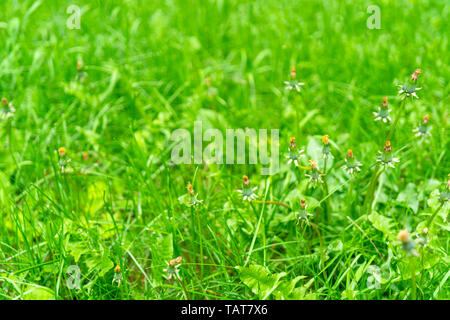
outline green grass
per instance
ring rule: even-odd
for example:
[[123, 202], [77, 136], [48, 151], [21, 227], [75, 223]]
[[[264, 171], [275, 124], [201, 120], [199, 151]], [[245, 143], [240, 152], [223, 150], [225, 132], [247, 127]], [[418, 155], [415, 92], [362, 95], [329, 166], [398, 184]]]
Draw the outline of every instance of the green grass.
[[[363, 299], [449, 299], [449, 244], [448, 205], [439, 208], [435, 190], [444, 191], [450, 167], [448, 126], [450, 6], [444, 1], [240, 1], [100, 1], [13, 0], [0, 2], [0, 96], [14, 102], [15, 116], [0, 122], [0, 299]], [[280, 129], [281, 171], [274, 176], [261, 176], [260, 165], [170, 165], [171, 133], [178, 128], [193, 129], [194, 120], [202, 120], [204, 127]], [[296, 136], [298, 146], [307, 147], [303, 166], [315, 152], [323, 134], [329, 134], [334, 159], [328, 163], [327, 192], [321, 185], [313, 189], [302, 171], [284, 161], [290, 137]], [[373, 113], [387, 95], [393, 118], [400, 115], [391, 143], [400, 160], [395, 169], [386, 169], [375, 186], [373, 210], [363, 211], [363, 204], [375, 166], [376, 151], [381, 150], [391, 125], [374, 121]], [[236, 190], [242, 187], [242, 176], [247, 174], [262, 200], [281, 201], [298, 211], [300, 199], [306, 197], [314, 225], [298, 224], [292, 211], [279, 205], [243, 202]], [[419, 238], [428, 218], [439, 209], [429, 229], [427, 247], [417, 245], [419, 256], [408, 257], [396, 237], [402, 228]], [[415, 69], [421, 67], [419, 100], [408, 101], [400, 114], [396, 84], [403, 84]], [[342, 168], [348, 148], [364, 166], [352, 181]], [[77, 4], [83, 12], [80, 31], [66, 28], [67, 6]], [[296, 66], [298, 80], [306, 83], [300, 95], [289, 94], [282, 82], [289, 79], [290, 66]], [[190, 181], [204, 203], [189, 208], [180, 199]], [[412, 131], [428, 113], [432, 136], [419, 143]], [[381, 11], [381, 29], [367, 29], [368, 5], [377, 4]], [[182, 255], [179, 279], [168, 280], [164, 271], [169, 260]], [[82, 275], [79, 290], [66, 286], [72, 279], [66, 269], [77, 265]], [[65, 146], [70, 165], [61, 171], [57, 149]], [[84, 61], [85, 82], [77, 81], [77, 61]], [[115, 265], [121, 265], [122, 282], [113, 282]], [[375, 268], [380, 268], [380, 285], [372, 286]], [[88, 152], [89, 160], [83, 160], [82, 152]], [[321, 169], [324, 161], [315, 159]]]

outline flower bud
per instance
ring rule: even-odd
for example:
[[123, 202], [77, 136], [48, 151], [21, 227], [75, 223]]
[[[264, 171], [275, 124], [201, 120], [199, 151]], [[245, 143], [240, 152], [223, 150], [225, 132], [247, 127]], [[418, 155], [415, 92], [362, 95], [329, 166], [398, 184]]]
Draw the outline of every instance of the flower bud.
[[301, 199], [300, 204], [301, 209], [305, 209], [306, 207], [306, 200], [305, 199]]
[[296, 71], [294, 66], [291, 66], [291, 75], [290, 73], [291, 78], [294, 78], [292, 79], [296, 78]]
[[385, 152], [389, 152], [393, 150], [392, 149], [390, 141], [386, 141], [385, 144], [384, 150]]
[[295, 137], [291, 137], [290, 140], [290, 148], [292, 149], [296, 148], [296, 141]]
[[410, 240], [408, 232], [405, 228], [404, 230], [401, 230], [397, 236], [398, 239], [403, 243], [408, 243]]
[[66, 155], [66, 149], [64, 147], [60, 147], [58, 150], [58, 152], [61, 157]]
[[354, 156], [354, 155], [351, 149], [348, 149], [347, 154], [347, 158], [353, 158]]

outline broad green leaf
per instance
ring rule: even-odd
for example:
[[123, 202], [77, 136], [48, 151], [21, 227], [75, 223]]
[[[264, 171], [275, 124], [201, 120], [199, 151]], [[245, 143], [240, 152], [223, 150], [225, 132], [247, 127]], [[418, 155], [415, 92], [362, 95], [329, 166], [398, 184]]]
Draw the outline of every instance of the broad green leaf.
[[372, 212], [368, 217], [369, 220], [376, 229], [391, 237], [393, 233], [392, 229], [393, 225], [392, 219], [383, 216], [379, 214], [375, 211], [372, 211]]
[[419, 197], [415, 184], [411, 183], [409, 183], [403, 191], [399, 193], [399, 194], [396, 200], [399, 204], [402, 204], [411, 209], [412, 209], [416, 214], [418, 209], [419, 203], [418, 197]]
[[271, 274], [268, 269], [262, 266], [256, 265], [251, 265], [248, 267], [237, 267], [240, 273], [240, 277], [241, 281], [251, 289], [253, 293], [257, 295], [261, 299], [265, 299], [277, 288], [279, 280], [287, 274], [283, 272], [278, 274]]
[[28, 285], [23, 295], [23, 299], [26, 300], [51, 300], [55, 298], [55, 294], [54, 293], [51, 289], [44, 287]]

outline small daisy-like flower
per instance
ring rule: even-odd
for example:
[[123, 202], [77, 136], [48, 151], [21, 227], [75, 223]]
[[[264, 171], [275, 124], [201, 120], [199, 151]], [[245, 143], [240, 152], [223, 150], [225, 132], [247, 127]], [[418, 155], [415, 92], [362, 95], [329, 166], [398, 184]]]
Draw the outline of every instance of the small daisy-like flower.
[[322, 150], [323, 158], [333, 158], [333, 157], [330, 151], [329, 141], [329, 137], [328, 135], [324, 135], [322, 138], [322, 141], [323, 145]]
[[425, 227], [422, 231], [421, 237], [417, 239], [417, 243], [420, 245], [425, 246], [427, 245], [429, 241], [428, 236], [428, 231], [429, 231], [427, 227]]
[[296, 74], [295, 67], [292, 66], [291, 69], [290, 79], [289, 81], [285, 81], [284, 83], [286, 86], [285, 88], [288, 90], [295, 90], [298, 92], [302, 91], [301, 90], [301, 86], [305, 85], [304, 84], [303, 82], [298, 82], [296, 79]]
[[406, 98], [407, 97], [411, 97], [411, 96], [416, 98], [419, 99], [419, 98], [415, 92], [421, 90], [421, 88], [417, 88], [417, 84], [418, 76], [422, 73], [422, 69], [416, 69], [407, 82], [406, 81], [404, 85], [397, 85], [400, 89], [398, 93], [401, 97], [402, 100]]
[[296, 144], [295, 137], [291, 137], [290, 140], [290, 145], [289, 150], [288, 148], [289, 153], [286, 157], [288, 160], [288, 164], [292, 163], [293, 162], [297, 168], [299, 165], [299, 160], [303, 155], [301, 154], [305, 151], [303, 150], [298, 150]]
[[412, 131], [415, 132], [415, 137], [421, 137], [422, 139], [426, 137], [427, 136], [431, 136], [430, 130], [429, 123], [430, 116], [428, 114], [424, 116], [421, 124], [415, 129]]
[[66, 154], [66, 149], [64, 147], [60, 147], [58, 150], [59, 155], [60, 157], [64, 157]]
[[61, 168], [61, 169], [63, 173], [66, 167], [67, 167], [71, 160], [72, 159], [67, 158], [67, 155], [66, 150], [64, 147], [60, 147], [57, 152], [58, 152], [59, 161], [58, 163]]
[[347, 171], [351, 174], [353, 174], [355, 170], [356, 171], [361, 171], [359, 167], [362, 166], [362, 163], [361, 163], [355, 159], [354, 155], [351, 149], [349, 149], [346, 156], [345, 161], [346, 162], [344, 166], [341, 168]]
[[402, 244], [402, 248], [409, 253], [413, 254], [413, 251], [416, 245], [414, 241], [409, 235], [408, 231], [405, 229], [403, 230], [401, 230], [397, 236], [398, 240], [400, 240]]
[[393, 157], [391, 144], [390, 141], [386, 141], [384, 149], [384, 151], [379, 151], [380, 155], [377, 157], [376, 161], [393, 168], [395, 168], [394, 164], [400, 161], [399, 158], [397, 158]]
[[1, 107], [0, 110], [0, 117], [4, 119], [9, 119], [7, 118], [13, 117], [16, 110], [12, 105], [12, 103], [8, 102], [8, 100], [7, 99], [3, 97], [1, 100], [2, 109]]
[[300, 204], [300, 211], [297, 212], [298, 219], [297, 223], [304, 221], [308, 224], [309, 224], [309, 217], [314, 215], [311, 215], [313, 214], [307, 212], [307, 207], [306, 201], [305, 199], [301, 199]]
[[168, 280], [171, 280], [173, 276], [174, 276], [178, 277], [179, 267], [180, 266], [182, 261], [182, 257], [181, 256], [171, 260], [167, 263], [167, 268], [162, 271], [167, 272], [168, 276]]
[[439, 193], [439, 200], [445, 204], [446, 203], [447, 203], [450, 197], [450, 175], [449, 173], [446, 186], [446, 190], [443, 191]]
[[83, 71], [83, 65], [82, 61], [77, 61], [77, 73], [76, 78], [81, 82], [83, 82], [87, 76], [87, 73]]
[[195, 206], [203, 202], [203, 200], [199, 200], [198, 197], [198, 193], [196, 194], [191, 184], [189, 183], [188, 182], [187, 189], [190, 197], [190, 201], [189, 205], [191, 206]]
[[115, 265], [117, 266], [114, 269], [114, 277], [112, 281], [112, 283], [117, 282], [117, 283], [119, 287], [122, 280], [122, 278], [121, 267], [119, 265]]
[[250, 181], [247, 176], [244, 175], [243, 178], [243, 189], [241, 190], [237, 190], [237, 192], [241, 193], [244, 201], [246, 200], [250, 201], [254, 200], [259, 197], [253, 192], [258, 188], [256, 187], [252, 188], [250, 184]]
[[218, 94], [218, 89], [216, 88], [212, 85], [212, 81], [210, 77], [206, 77], [208, 78], [205, 78], [206, 92], [210, 97], [214, 96]]
[[318, 182], [323, 183], [323, 181], [321, 177], [325, 174], [323, 174], [320, 173], [316, 163], [315, 163], [313, 159], [312, 158], [309, 162], [311, 167], [311, 173], [309, 174], [305, 174], [305, 176], [309, 177], [309, 182], [313, 182], [313, 186], [314, 188], [317, 186]]
[[378, 107], [378, 112], [373, 112], [375, 119], [373, 120], [377, 121], [380, 120], [384, 122], [385, 123], [389, 121], [390, 123], [391, 119], [390, 114], [388, 113], [392, 111], [388, 106], [388, 98], [386, 97], [383, 98], [382, 106], [380, 107]]

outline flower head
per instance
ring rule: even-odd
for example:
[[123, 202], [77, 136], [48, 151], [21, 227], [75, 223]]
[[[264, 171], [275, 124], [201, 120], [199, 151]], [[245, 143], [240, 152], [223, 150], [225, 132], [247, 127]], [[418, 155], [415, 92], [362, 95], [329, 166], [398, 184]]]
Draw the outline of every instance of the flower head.
[[415, 92], [421, 90], [421, 88], [417, 88], [417, 84], [418, 78], [422, 71], [421, 69], [416, 69], [410, 77], [408, 81], [403, 85], [397, 85], [400, 89], [398, 93], [401, 97], [402, 100], [406, 98], [407, 97], [414, 97], [418, 99], [419, 98]]
[[83, 152], [82, 155], [83, 160], [86, 161], [90, 158], [89, 157], [88, 152]]
[[117, 282], [117, 283], [119, 287], [122, 279], [121, 267], [119, 265], [115, 265], [117, 266], [114, 269], [114, 277], [112, 281], [112, 283]]
[[403, 230], [401, 230], [397, 236], [398, 240], [400, 240], [402, 244], [402, 248], [406, 251], [411, 254], [414, 254], [413, 249], [415, 248], [415, 244], [414, 240], [412, 240], [407, 230], [405, 229]]
[[77, 73], [76, 78], [81, 82], [83, 82], [85, 79], [87, 75], [87, 73], [83, 71], [83, 62], [79, 60], [78, 62], [77, 60], [76, 70], [77, 68]]
[[422, 121], [417, 128], [416, 128], [412, 131], [415, 132], [415, 136], [418, 137], [424, 138], [427, 136], [431, 136], [430, 130], [429, 123], [430, 116], [428, 114], [424, 116]]
[[393, 111], [388, 107], [388, 98], [384, 96], [383, 101], [381, 107], [378, 107], [378, 112], [373, 112], [375, 119], [373, 120], [377, 121], [380, 120], [384, 122], [385, 123], [389, 121], [390, 123], [391, 119], [389, 112]]
[[333, 158], [333, 157], [330, 150], [329, 141], [329, 135], [324, 135], [321, 140], [322, 140], [323, 145], [322, 150], [323, 158], [329, 158], [327, 157]]
[[422, 231], [421, 235], [417, 240], [418, 244], [423, 245], [421, 246], [425, 246], [427, 245], [429, 241], [428, 236], [428, 231], [429, 231], [427, 227], [425, 227]]
[[59, 159], [58, 163], [62, 171], [63, 172], [64, 172], [66, 167], [68, 166], [71, 161], [71, 159], [66, 157], [68, 156], [67, 155], [65, 147], [59, 147], [57, 151]]
[[284, 84], [287, 86], [285, 87], [287, 90], [291, 90], [295, 89], [298, 92], [302, 91], [301, 90], [301, 86], [305, 85], [304, 84], [303, 82], [298, 82], [296, 79], [296, 73], [295, 68], [293, 65], [291, 68], [290, 79], [289, 81], [285, 81]]
[[171, 260], [167, 263], [167, 268], [162, 271], [167, 272], [168, 276], [168, 279], [171, 280], [173, 276], [174, 276], [178, 277], [179, 267], [180, 266], [182, 261], [182, 257], [180, 256], [176, 258]]
[[58, 152], [59, 156], [64, 157], [66, 154], [66, 149], [64, 147], [60, 147], [58, 150]]
[[0, 110], [0, 117], [4, 119], [9, 119], [7, 118], [13, 117], [16, 110], [8, 100], [4, 97], [1, 100], [2, 109], [1, 107]]
[[198, 193], [196, 194], [191, 184], [189, 183], [188, 182], [187, 188], [190, 199], [189, 206], [195, 206], [203, 202], [203, 200], [199, 200], [198, 197]]
[[323, 181], [321, 177], [324, 175], [319, 172], [317, 164], [315, 163], [313, 159], [312, 159], [309, 161], [311, 169], [310, 168], [311, 172], [310, 174], [305, 174], [305, 176], [309, 177], [309, 182], [313, 182], [313, 186], [314, 188], [317, 186], [318, 182], [323, 183]]
[[386, 141], [384, 146], [383, 151], [379, 151], [380, 155], [377, 157], [376, 161], [379, 162], [384, 165], [387, 166], [394, 168], [395, 167], [395, 163], [401, 161], [397, 158], [393, 157], [392, 151], [392, 147], [390, 141]]
[[313, 215], [312, 214], [307, 212], [307, 207], [306, 201], [305, 199], [301, 199], [300, 204], [300, 209], [297, 213], [298, 219], [298, 223], [302, 222], [300, 221], [305, 221], [308, 225], [309, 223], [309, 217]]
[[188, 191], [191, 195], [195, 193], [194, 192], [192, 185], [189, 183], [188, 182], [187, 189]]
[[288, 164], [292, 163], [293, 162], [297, 168], [299, 165], [299, 160], [303, 155], [301, 154], [305, 151], [303, 150], [298, 150], [296, 144], [295, 137], [291, 137], [290, 140], [290, 146], [288, 149], [289, 153], [286, 157], [288, 160]]
[[352, 175], [354, 172], [355, 171], [361, 171], [359, 167], [362, 166], [362, 163], [356, 160], [354, 156], [353, 152], [350, 148], [347, 152], [347, 154], [345, 160], [345, 165], [341, 167]]
[[243, 178], [243, 186], [242, 190], [237, 190], [237, 192], [241, 193], [242, 196], [244, 201], [246, 200], [251, 201], [259, 197], [258, 196], [253, 192], [258, 188], [256, 187], [251, 187], [250, 181], [248, 178], [248, 176], [244, 175]]
[[448, 178], [446, 185], [446, 189], [439, 193], [439, 200], [444, 204], [448, 202], [450, 197], [450, 175], [449, 173]]

